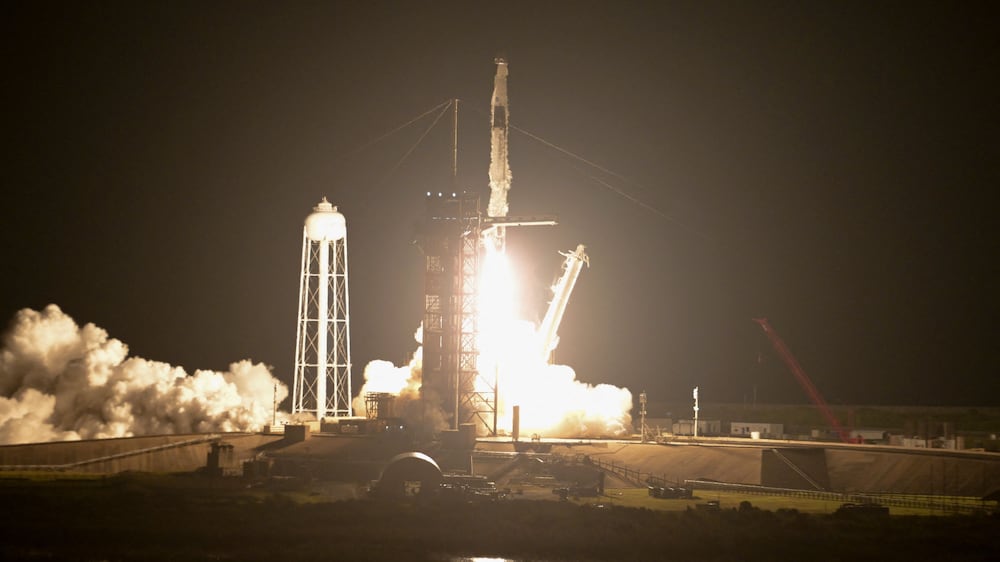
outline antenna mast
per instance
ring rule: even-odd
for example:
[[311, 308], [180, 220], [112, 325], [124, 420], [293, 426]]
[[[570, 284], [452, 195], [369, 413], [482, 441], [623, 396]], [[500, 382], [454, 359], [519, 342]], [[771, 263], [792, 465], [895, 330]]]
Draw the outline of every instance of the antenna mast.
[[457, 193], [458, 183], [457, 173], [458, 169], [458, 147], [459, 103], [459, 98], [452, 99], [453, 109], [453, 152], [452, 171], [453, 191]]

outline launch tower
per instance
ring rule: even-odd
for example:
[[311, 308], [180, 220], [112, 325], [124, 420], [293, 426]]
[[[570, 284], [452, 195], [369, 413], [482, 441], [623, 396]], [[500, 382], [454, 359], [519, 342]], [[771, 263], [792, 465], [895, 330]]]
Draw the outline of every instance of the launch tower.
[[352, 407], [347, 251], [346, 220], [324, 197], [307, 218], [304, 225], [293, 395], [292, 414], [313, 413], [318, 421], [327, 416], [353, 416]]
[[[423, 372], [422, 393], [426, 396], [435, 395], [446, 413], [451, 414], [452, 429], [457, 429], [461, 423], [475, 424], [477, 433], [495, 435], [497, 431], [498, 373], [479, 373], [478, 328], [478, 287], [480, 254], [485, 243], [503, 251], [505, 247], [506, 227], [514, 226], [556, 225], [555, 216], [510, 216], [507, 198], [511, 183], [511, 173], [508, 158], [509, 106], [507, 92], [507, 60], [498, 57], [491, 108], [491, 162], [489, 172], [490, 197], [487, 207], [483, 210], [480, 196], [473, 192], [428, 193], [427, 210], [419, 242], [425, 258], [425, 306], [423, 324]], [[457, 154], [457, 127], [454, 153]], [[453, 165], [454, 174], [458, 165], [456, 160]]]
[[479, 195], [464, 191], [459, 194], [428, 193], [426, 214], [420, 244], [425, 259], [425, 303], [423, 323], [422, 393], [435, 395], [445, 412], [452, 415], [452, 429], [458, 429], [458, 424], [472, 422], [478, 425], [477, 430], [495, 433], [496, 392], [494, 387], [479, 380], [477, 367], [478, 293], [477, 289], [482, 217]]

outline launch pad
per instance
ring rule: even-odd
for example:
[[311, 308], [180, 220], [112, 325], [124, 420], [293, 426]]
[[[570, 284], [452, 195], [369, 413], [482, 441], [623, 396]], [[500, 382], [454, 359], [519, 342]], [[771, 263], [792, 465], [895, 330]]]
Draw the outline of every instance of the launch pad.
[[451, 418], [453, 431], [466, 422], [475, 424], [478, 433], [497, 435], [498, 374], [480, 373], [478, 357], [480, 264], [482, 248], [501, 229], [516, 226], [550, 226], [558, 223], [554, 216], [543, 216], [491, 218], [484, 216], [479, 195], [469, 192], [459, 194], [428, 193], [424, 223], [419, 241], [424, 260], [424, 290], [422, 388], [424, 399], [437, 400]]

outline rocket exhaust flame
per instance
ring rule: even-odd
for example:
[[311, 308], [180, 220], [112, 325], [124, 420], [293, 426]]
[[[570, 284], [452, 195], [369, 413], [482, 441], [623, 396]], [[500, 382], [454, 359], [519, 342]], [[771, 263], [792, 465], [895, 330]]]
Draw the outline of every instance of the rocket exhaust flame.
[[[505, 252], [505, 232], [508, 225], [555, 224], [551, 217], [532, 217], [508, 218], [508, 196], [512, 177], [508, 158], [509, 102], [507, 92], [507, 61], [498, 57], [491, 107], [491, 149], [489, 174], [490, 196], [487, 212], [490, 226], [481, 232], [485, 255], [481, 263], [478, 284], [478, 374], [473, 383], [472, 394], [486, 396], [496, 393], [496, 426], [497, 431], [511, 430], [514, 406], [520, 406], [520, 427], [523, 431], [553, 437], [585, 437], [618, 436], [630, 433], [631, 394], [628, 390], [608, 385], [594, 386], [578, 381], [571, 367], [547, 364], [548, 357], [557, 344], [557, 331], [571, 291], [584, 263], [588, 263], [583, 244], [567, 255], [563, 278], [554, 289], [553, 303], [539, 328], [514, 317], [516, 297], [512, 271]], [[421, 386], [421, 352], [419, 348], [408, 367], [396, 367], [386, 361], [373, 361], [365, 369], [365, 384], [354, 403], [356, 409], [363, 408], [366, 392], [390, 392], [409, 402], [419, 396], [428, 408], [440, 412], [435, 401]], [[447, 427], [442, 418], [440, 429]]]
[[[631, 433], [632, 396], [629, 390], [606, 384], [591, 385], [578, 380], [572, 368], [564, 365], [551, 365], [546, 360], [548, 353], [540, 353], [546, 334], [529, 322], [516, 318], [513, 311], [517, 309], [514, 277], [506, 253], [490, 244], [486, 244], [486, 256], [481, 270], [479, 324], [479, 376], [476, 382], [478, 390], [487, 391], [492, 385], [494, 376], [499, 382], [498, 414], [497, 427], [503, 431], [511, 431], [514, 405], [520, 406], [520, 427], [523, 434], [537, 433], [543, 436], [572, 438], [624, 436]], [[446, 429], [448, 425], [436, 397], [428, 396], [421, 388], [421, 347], [407, 366], [398, 367], [387, 361], [374, 360], [365, 367], [365, 383], [354, 403], [355, 411], [363, 411], [365, 393], [370, 392], [387, 392], [397, 396], [396, 408], [411, 428], [417, 427], [429, 432]], [[420, 330], [414, 337], [420, 342]]]
[[26, 308], [17, 314], [0, 348], [0, 444], [121, 437], [157, 434], [254, 430], [272, 421], [272, 407], [276, 384], [278, 401], [288, 396], [288, 389], [272, 376], [267, 366], [244, 360], [231, 364], [228, 372], [197, 370], [190, 376], [183, 368], [128, 355], [128, 347], [92, 323], [81, 327], [54, 304], [40, 312]]
[[[520, 406], [520, 428], [522, 433], [535, 433], [550, 437], [598, 437], [630, 435], [632, 398], [629, 390], [605, 384], [594, 386], [578, 380], [572, 368], [564, 365], [552, 365], [547, 362], [556, 327], [550, 322], [536, 328], [532, 323], [514, 318], [512, 311], [516, 310], [513, 277], [507, 255], [501, 250], [487, 243], [480, 299], [480, 377], [496, 376], [499, 382], [498, 428], [511, 429], [514, 405]], [[582, 261], [582, 248], [578, 248], [577, 257]], [[553, 298], [566, 298], [564, 293]]]

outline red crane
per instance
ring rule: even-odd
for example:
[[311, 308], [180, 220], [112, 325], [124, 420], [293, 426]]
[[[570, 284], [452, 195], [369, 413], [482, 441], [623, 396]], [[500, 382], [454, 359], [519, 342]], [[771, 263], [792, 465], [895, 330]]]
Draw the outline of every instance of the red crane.
[[828, 423], [837, 433], [841, 441], [847, 443], [852, 442], [850, 432], [842, 426], [827, 404], [818, 390], [802, 368], [784, 342], [773, 329], [766, 318], [754, 318], [753, 320], [760, 325], [770, 340], [776, 352], [780, 355], [814, 404], [820, 411]]

